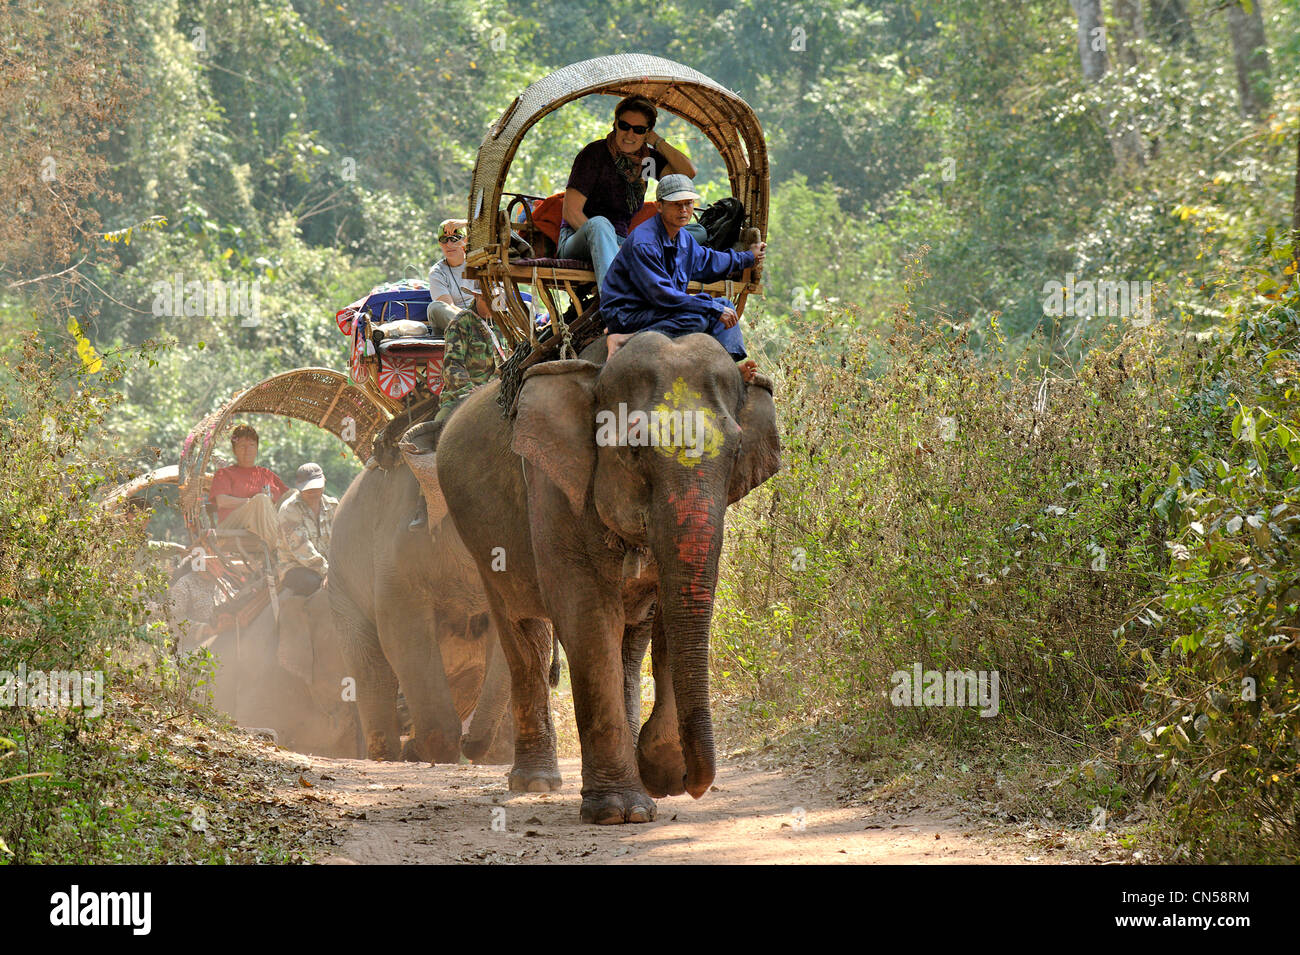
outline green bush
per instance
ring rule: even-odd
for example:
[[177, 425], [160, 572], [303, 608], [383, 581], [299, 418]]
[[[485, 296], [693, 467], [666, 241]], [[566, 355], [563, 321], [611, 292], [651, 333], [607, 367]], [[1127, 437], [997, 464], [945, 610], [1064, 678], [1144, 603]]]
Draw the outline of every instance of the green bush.
[[[947, 323], [923, 324], [904, 306], [895, 315], [893, 335], [879, 342], [858, 334], [836, 355], [826, 353], [820, 328], [811, 329], [785, 351], [778, 371], [784, 469], [737, 510], [719, 590], [715, 677], [748, 734], [768, 736], [807, 722], [828, 719], [866, 737], [899, 732], [969, 736], [1002, 727], [1096, 744], [1111, 737], [1116, 717], [1140, 708], [1142, 664], [1129, 656], [1132, 640], [1156, 648], [1155, 636], [1114, 634], [1135, 604], [1157, 592], [1167, 563], [1162, 528], [1139, 503], [1144, 487], [1169, 471], [1174, 443], [1171, 434], [1184, 367], [1192, 356], [1181, 336], [1161, 328], [1112, 328], [1073, 370], [1043, 372], [1004, 356], [995, 320], [987, 331], [996, 351], [984, 359]], [[972, 709], [894, 707], [890, 674], [916, 664], [926, 669], [999, 671], [1000, 716], [982, 721]], [[925, 278], [914, 260], [910, 289]]]
[[1208, 861], [1300, 860], [1300, 806], [1295, 793], [1300, 764], [1300, 474], [1300, 292], [1293, 286], [1283, 294], [1274, 279], [1246, 289], [1234, 328], [1214, 347], [1206, 383], [1185, 403], [1189, 456], [1146, 493], [1156, 514], [1171, 521], [1169, 587], [1158, 603], [1127, 624], [1127, 629], [1144, 626], [1160, 631], [1168, 648], [1161, 661], [1148, 658], [1152, 721], [1140, 731], [1154, 761], [1150, 782], [1163, 779], [1172, 798], [1182, 844], [1194, 857]]
[[[136, 559], [144, 540], [142, 516], [106, 510], [97, 503], [97, 495], [124, 477], [117, 464], [121, 457], [106, 436], [105, 419], [122, 397], [112, 390], [124, 367], [121, 361], [105, 360], [82, 347], [82, 356], [66, 359], [46, 352], [33, 335], [22, 344], [18, 361], [0, 365], [0, 621], [0, 671], [101, 671], [104, 698], [119, 696], [133, 677], [131, 666], [152, 643], [151, 608], [165, 582], [158, 571], [142, 571]], [[0, 857], [13, 856], [16, 861], [64, 860], [91, 861], [98, 857], [101, 832], [120, 832], [122, 819], [113, 819], [104, 797], [114, 778], [110, 768], [119, 756], [97, 717], [84, 708], [23, 706], [17, 696], [14, 705], [0, 706]]]

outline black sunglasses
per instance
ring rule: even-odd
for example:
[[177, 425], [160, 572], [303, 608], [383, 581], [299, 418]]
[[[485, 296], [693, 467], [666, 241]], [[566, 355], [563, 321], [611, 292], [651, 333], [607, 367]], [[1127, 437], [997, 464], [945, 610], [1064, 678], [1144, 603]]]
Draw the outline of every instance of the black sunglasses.
[[645, 125], [633, 125], [619, 119], [616, 122], [619, 129], [623, 131], [630, 131], [638, 135], [643, 135], [652, 127]]
[[438, 242], [444, 243], [461, 240], [465, 239], [465, 234], [457, 234], [447, 235], [445, 234], [440, 236]]

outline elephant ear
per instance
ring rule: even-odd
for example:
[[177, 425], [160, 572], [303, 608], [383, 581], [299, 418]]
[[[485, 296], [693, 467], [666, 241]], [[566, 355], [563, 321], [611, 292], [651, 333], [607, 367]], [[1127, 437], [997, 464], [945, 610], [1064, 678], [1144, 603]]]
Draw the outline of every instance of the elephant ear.
[[736, 503], [780, 469], [780, 443], [771, 380], [762, 375], [757, 375], [745, 386], [745, 399], [737, 420], [742, 432], [740, 450], [732, 470], [728, 490], [728, 504]]
[[438, 526], [449, 511], [437, 477], [435, 448], [438, 429], [430, 428], [431, 422], [424, 422], [410, 429], [403, 437], [399, 446], [407, 463], [418, 482], [427, 505], [428, 525], [431, 531]]
[[583, 513], [596, 459], [594, 404], [594, 386], [601, 366], [579, 359], [538, 363], [525, 373], [519, 394], [511, 448], [539, 469], [565, 493], [575, 513]]

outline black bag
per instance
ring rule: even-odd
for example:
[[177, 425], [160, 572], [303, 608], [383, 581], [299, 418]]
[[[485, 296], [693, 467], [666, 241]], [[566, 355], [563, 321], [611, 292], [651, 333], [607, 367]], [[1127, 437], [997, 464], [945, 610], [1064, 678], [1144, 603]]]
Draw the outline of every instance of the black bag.
[[730, 250], [738, 241], [743, 224], [744, 214], [743, 204], [736, 197], [727, 197], [714, 202], [699, 213], [699, 224], [705, 228], [707, 235], [704, 245], [714, 250], [723, 251]]

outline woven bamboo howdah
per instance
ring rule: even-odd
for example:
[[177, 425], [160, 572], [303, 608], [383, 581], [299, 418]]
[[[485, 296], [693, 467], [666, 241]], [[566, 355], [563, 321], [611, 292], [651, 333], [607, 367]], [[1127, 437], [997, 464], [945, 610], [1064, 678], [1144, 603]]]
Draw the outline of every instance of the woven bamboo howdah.
[[[469, 197], [468, 273], [505, 289], [506, 309], [493, 309], [495, 319], [514, 342], [530, 340], [532, 329], [528, 311], [518, 296], [519, 284], [554, 283], [558, 291], [569, 292], [563, 285], [575, 281], [573, 276], [547, 276], [545, 269], [512, 268], [509, 259], [509, 228], [501, 203], [508, 170], [523, 136], [544, 116], [581, 97], [600, 93], [617, 96], [641, 95], [699, 128], [723, 157], [733, 194], [745, 207], [745, 225], [757, 228], [765, 240], [767, 234], [769, 169], [765, 142], [759, 121], [745, 100], [696, 70], [666, 59], [640, 54], [601, 57], [564, 67], [531, 85], [509, 105], [484, 138], [478, 154]], [[738, 287], [741, 308], [744, 295], [760, 288], [753, 282]]]
[[363, 463], [371, 456], [375, 433], [389, 420], [389, 413], [361, 388], [349, 382], [346, 375], [323, 367], [296, 370], [271, 377], [237, 394], [219, 409], [208, 415], [192, 430], [183, 447], [179, 467], [180, 500], [183, 517], [192, 535], [198, 539], [207, 528], [205, 477], [213, 451], [236, 415], [261, 414], [281, 416], [309, 422], [339, 437]]

